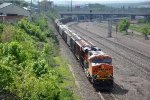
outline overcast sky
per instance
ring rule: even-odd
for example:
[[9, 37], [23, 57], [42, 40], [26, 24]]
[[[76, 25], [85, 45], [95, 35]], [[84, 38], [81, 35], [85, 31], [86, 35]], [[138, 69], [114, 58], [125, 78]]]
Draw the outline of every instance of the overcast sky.
[[[72, 0], [72, 2], [75, 3], [134, 3], [139, 2], [150, 1], [150, 0]], [[62, 4], [66, 3], [66, 4], [70, 2], [71, 0], [51, 0], [49, 1], [54, 1], [55, 4]], [[32, 1], [37, 2], [39, 0], [32, 0]], [[31, 0], [25, 0], [27, 1], [31, 1]], [[40, 1], [41, 1], [42, 0], [40, 0]]]

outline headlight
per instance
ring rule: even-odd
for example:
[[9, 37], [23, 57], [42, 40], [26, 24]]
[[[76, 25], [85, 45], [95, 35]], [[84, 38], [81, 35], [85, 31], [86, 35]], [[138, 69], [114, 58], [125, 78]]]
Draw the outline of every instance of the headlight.
[[112, 78], [112, 75], [111, 74], [106, 77], [111, 78]]
[[101, 76], [97, 75], [98, 78]]

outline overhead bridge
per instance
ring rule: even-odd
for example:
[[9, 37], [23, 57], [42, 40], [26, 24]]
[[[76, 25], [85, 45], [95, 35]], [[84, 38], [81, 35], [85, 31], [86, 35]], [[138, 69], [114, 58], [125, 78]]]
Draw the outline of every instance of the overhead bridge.
[[103, 20], [108, 18], [112, 18], [113, 16], [116, 17], [130, 17], [131, 19], [135, 19], [135, 16], [144, 16], [145, 17], [150, 16], [150, 12], [125, 12], [121, 11], [123, 12], [59, 12], [59, 13], [62, 19], [64, 16], [75, 16], [79, 19], [90, 19], [99, 18]]

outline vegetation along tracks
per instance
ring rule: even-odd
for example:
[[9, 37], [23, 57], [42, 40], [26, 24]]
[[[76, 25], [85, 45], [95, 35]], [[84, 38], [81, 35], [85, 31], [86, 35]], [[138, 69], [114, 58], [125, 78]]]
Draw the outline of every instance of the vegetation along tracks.
[[[150, 73], [149, 74], [150, 69], [148, 67], [150, 64], [149, 65], [150, 61], [150, 57], [147, 56], [143, 54], [142, 53], [135, 50], [131, 48], [125, 46], [119, 43], [117, 43], [106, 38], [91, 32], [78, 26], [76, 25], [78, 24], [74, 24], [75, 25], [75, 27], [72, 27], [75, 31], [79, 32], [84, 35], [85, 35], [89, 38], [100, 44], [114, 52], [119, 55], [123, 57], [129, 61], [130, 62], [134, 63], [136, 65], [135, 67], [137, 68], [149, 76], [149, 77], [145, 77], [148, 78], [150, 79]], [[115, 47], [119, 48], [118, 50], [114, 49], [109, 46], [108, 46], [105, 44], [106, 42], [110, 44]], [[105, 43], [103, 42], [98, 41], [101, 40], [106, 41]], [[70, 26], [74, 25], [72, 23], [72, 25], [70, 25]], [[88, 34], [89, 33], [91, 34]], [[98, 39], [99, 38], [101, 39]], [[121, 51], [118, 51], [119, 50]]]

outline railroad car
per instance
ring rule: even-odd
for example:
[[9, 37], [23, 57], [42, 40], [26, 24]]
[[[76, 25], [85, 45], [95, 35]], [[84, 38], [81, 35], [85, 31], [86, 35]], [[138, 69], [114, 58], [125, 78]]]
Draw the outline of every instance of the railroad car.
[[67, 34], [66, 30], [63, 29], [62, 32], [62, 37], [67, 44]]
[[58, 28], [59, 28], [58, 31], [66, 43], [67, 43], [71, 50], [74, 54], [80, 63], [80, 64], [83, 68], [86, 75], [90, 81], [93, 85], [95, 87], [98, 89], [106, 89], [110, 90], [113, 89], [113, 71], [112, 60], [111, 56], [110, 56], [106, 54], [100, 49], [87, 40], [81, 37], [80, 37], [66, 26], [61, 23], [62, 22], [56, 21], [57, 22], [56, 25], [59, 25], [55, 27]]
[[75, 34], [72, 34], [70, 41], [70, 47], [73, 53], [75, 54], [76, 50], [75, 45], [76, 41], [78, 41], [82, 38]]
[[71, 36], [70, 32], [66, 30], [65, 32], [67, 35], [67, 44], [70, 48], [70, 44]]
[[82, 59], [80, 58], [79, 58], [81, 53], [82, 53], [81, 47], [82, 48], [83, 47], [87, 47], [87, 51], [89, 47], [90, 48], [94, 45], [92, 43], [84, 39], [81, 39], [77, 41], [76, 40], [74, 45], [75, 49], [75, 55], [78, 59]]
[[61, 36], [62, 36], [63, 24], [62, 23], [58, 23], [58, 31]]
[[59, 32], [59, 25], [60, 23], [58, 19], [56, 19], [55, 22], [55, 26], [57, 31]]
[[68, 29], [69, 30], [65, 30], [65, 32], [67, 35], [67, 42], [66, 42], [69, 47], [73, 46], [70, 44], [73, 43], [69, 41], [71, 41], [71, 37], [77, 35], [72, 31], [71, 31]]
[[72, 21], [72, 17], [67, 17], [69, 18], [63, 18], [59, 19], [60, 22], [64, 24], [65, 24]]

